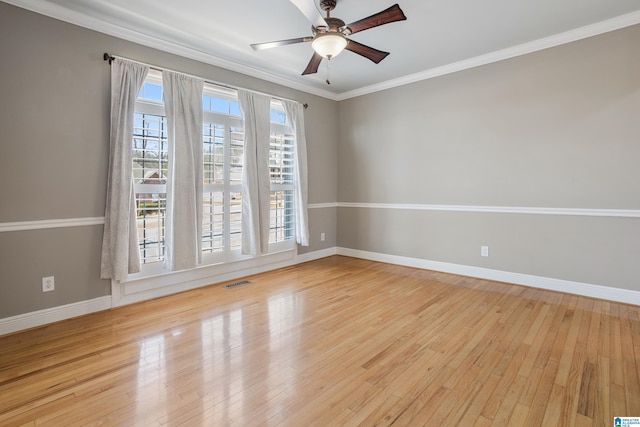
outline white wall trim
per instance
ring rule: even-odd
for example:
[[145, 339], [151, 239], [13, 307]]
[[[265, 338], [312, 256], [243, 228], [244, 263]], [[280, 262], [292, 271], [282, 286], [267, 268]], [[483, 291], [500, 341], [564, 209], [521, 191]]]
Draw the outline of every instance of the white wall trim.
[[[465, 212], [488, 213], [531, 214], [609, 217], [640, 218], [640, 210], [624, 209], [563, 208], [531, 207], [497, 206], [451, 205], [425, 204], [379, 203], [331, 202], [308, 204], [308, 209], [319, 209], [340, 207], [345, 208], [359, 208], [382, 209], [440, 211], [452, 211]], [[0, 232], [24, 231], [55, 228], [73, 227], [97, 225], [104, 225], [105, 217], [87, 217], [83, 218], [55, 219], [0, 223]]]
[[56, 228], [73, 227], [95, 225], [103, 225], [105, 221], [105, 217], [86, 217], [84, 218], [52, 219], [46, 220], [23, 221], [19, 222], [10, 222], [0, 223], [0, 232], [23, 231]]
[[327, 203], [322, 203], [308, 204], [308, 209], [315, 209], [330, 208], [334, 208], [338, 207], [339, 204], [336, 202], [325, 202]]
[[339, 247], [336, 254], [347, 256], [429, 270], [514, 284], [601, 299], [636, 305], [640, 306], [640, 292], [631, 290], [545, 277], [490, 269], [478, 267], [392, 255]]
[[337, 253], [337, 248], [335, 247], [325, 249], [311, 252], [299, 255], [297, 255], [296, 260], [296, 264], [304, 263], [323, 258], [338, 254]]
[[475, 57], [437, 67], [416, 73], [339, 94], [336, 99], [339, 101], [417, 82], [501, 61], [569, 43], [590, 37], [635, 25], [640, 23], [640, 11], [636, 11], [603, 21], [547, 37]]
[[111, 308], [111, 296], [105, 296], [89, 300], [78, 302], [14, 316], [2, 319], [0, 319], [0, 336], [11, 333], [36, 327], [63, 320], [95, 312], [106, 310]]
[[[44, 229], [57, 228], [73, 227], [97, 225], [104, 225], [105, 221], [105, 217], [85, 217], [83, 218], [51, 219], [43, 220], [24, 221], [12, 222], [0, 222], [0, 232], [24, 231]], [[328, 203], [323, 203], [309, 204], [307, 208], [311, 209], [332, 208], [338, 207], [338, 203], [334, 202], [330, 202]]]
[[372, 203], [361, 203], [339, 202], [337, 207], [352, 208], [393, 209], [404, 210], [446, 211], [486, 213], [532, 214], [541, 215], [559, 215], [582, 216], [613, 217], [636, 218], [640, 218], [640, 210], [620, 209], [601, 209], [579, 208], [557, 208], [535, 207], [490, 206], [456, 205], [414, 204]]

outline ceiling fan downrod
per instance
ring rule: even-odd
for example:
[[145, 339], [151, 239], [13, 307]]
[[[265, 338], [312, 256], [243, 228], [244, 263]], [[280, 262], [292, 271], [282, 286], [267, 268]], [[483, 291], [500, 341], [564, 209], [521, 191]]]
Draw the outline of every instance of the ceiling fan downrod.
[[319, 3], [321, 8], [327, 13], [328, 17], [330, 12], [331, 11], [336, 7], [337, 1], [338, 0], [321, 0]]
[[338, 18], [331, 17], [330, 12], [336, 7], [337, 1], [335, 0], [321, 0], [319, 4], [322, 10], [326, 12], [326, 16], [324, 19], [326, 26], [314, 27], [312, 28], [314, 35], [318, 33], [323, 33], [330, 32], [341, 33], [341, 31], [345, 26], [345, 22]]

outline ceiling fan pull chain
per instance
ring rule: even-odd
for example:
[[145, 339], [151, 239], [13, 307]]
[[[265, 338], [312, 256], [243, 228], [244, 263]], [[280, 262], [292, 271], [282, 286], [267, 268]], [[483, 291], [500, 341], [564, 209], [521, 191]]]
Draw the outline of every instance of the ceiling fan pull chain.
[[326, 62], [326, 68], [327, 76], [326, 81], [327, 85], [330, 85], [330, 66], [331, 58], [327, 58], [329, 59]]

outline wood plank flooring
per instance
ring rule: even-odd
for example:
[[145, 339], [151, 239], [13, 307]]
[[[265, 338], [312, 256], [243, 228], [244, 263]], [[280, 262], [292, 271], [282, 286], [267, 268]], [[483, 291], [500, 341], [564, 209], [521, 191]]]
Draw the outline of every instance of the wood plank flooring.
[[377, 426], [613, 426], [613, 416], [640, 416], [640, 307], [338, 256], [250, 277], [250, 284], [230, 289], [217, 285], [77, 318], [0, 338], [0, 425], [105, 426], [265, 426]]

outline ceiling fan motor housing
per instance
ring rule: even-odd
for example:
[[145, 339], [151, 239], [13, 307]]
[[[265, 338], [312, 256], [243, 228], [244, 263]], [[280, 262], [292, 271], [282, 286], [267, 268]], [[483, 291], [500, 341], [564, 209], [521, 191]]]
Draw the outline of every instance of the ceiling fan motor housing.
[[338, 32], [341, 28], [345, 26], [345, 22], [342, 20], [338, 18], [328, 17], [330, 18], [325, 18], [325, 22], [326, 22], [329, 28], [329, 31], [333, 31]]

